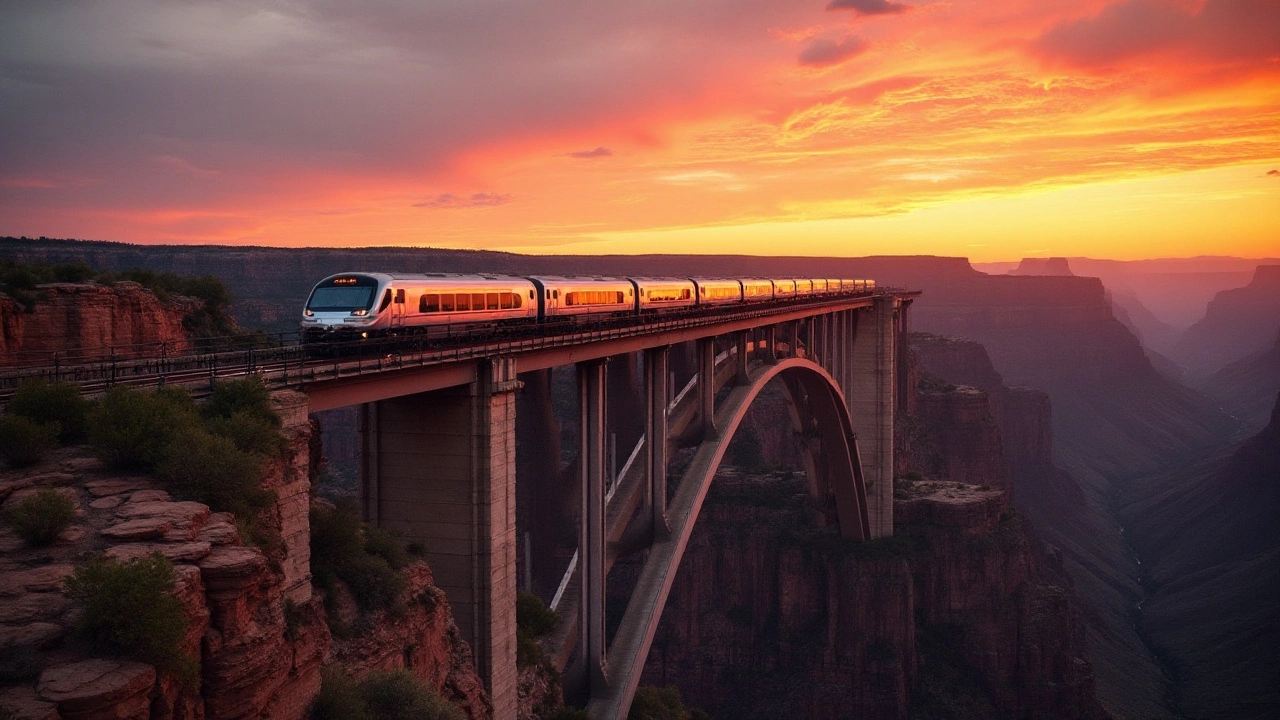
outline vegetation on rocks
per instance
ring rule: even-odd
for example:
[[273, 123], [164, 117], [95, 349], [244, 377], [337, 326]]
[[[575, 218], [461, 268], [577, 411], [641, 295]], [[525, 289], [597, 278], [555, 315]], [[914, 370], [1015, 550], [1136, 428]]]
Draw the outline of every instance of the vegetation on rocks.
[[539, 665], [549, 665], [545, 654], [538, 643], [539, 639], [554, 630], [557, 622], [557, 615], [536, 594], [520, 591], [517, 595], [516, 609], [517, 629], [517, 666], [524, 667]]
[[186, 628], [185, 612], [181, 600], [174, 595], [175, 573], [172, 564], [159, 553], [124, 564], [100, 555], [78, 567], [66, 583], [66, 595], [80, 606], [82, 612], [79, 623], [81, 629], [100, 649], [117, 653], [154, 666], [161, 671], [171, 673], [189, 683], [199, 678], [198, 661], [184, 654], [182, 644]]
[[337, 672], [326, 674], [320, 692], [311, 708], [311, 720], [463, 720], [464, 716], [461, 710], [441, 697], [423, 680], [406, 669], [374, 672], [359, 682]]
[[40, 425], [26, 417], [12, 415], [0, 416], [0, 455], [11, 468], [20, 468], [30, 466], [41, 460], [48, 452], [56, 447], [60, 428], [57, 424]]
[[89, 404], [82, 396], [77, 385], [69, 382], [48, 383], [42, 379], [31, 379], [23, 382], [10, 400], [6, 410], [9, 414], [28, 418], [37, 424], [46, 425], [58, 424], [59, 430], [59, 440], [64, 444], [83, 442], [87, 433], [87, 416]]
[[114, 387], [91, 408], [89, 439], [100, 459], [111, 467], [153, 472], [176, 497], [205, 503], [215, 511], [232, 512], [248, 529], [259, 543], [267, 541], [253, 532], [253, 518], [271, 503], [272, 495], [260, 486], [266, 458], [279, 455], [285, 447], [279, 419], [271, 408], [269, 392], [259, 379], [220, 382], [205, 407], [199, 407], [185, 390], [167, 388], [154, 391], [141, 391], [121, 386]]
[[385, 531], [369, 528], [349, 506], [314, 507], [310, 516], [310, 531], [311, 566], [314, 584], [325, 592], [326, 600], [332, 610], [337, 598], [339, 582], [346, 584], [362, 613], [391, 608], [404, 589], [406, 583], [397, 569], [407, 564], [407, 555], [401, 546], [396, 552], [390, 548], [399, 540]]
[[29, 545], [40, 547], [52, 544], [64, 530], [72, 524], [76, 514], [73, 502], [53, 488], [46, 488], [20, 502], [9, 514], [9, 519], [15, 530]]
[[684, 704], [678, 688], [673, 684], [665, 687], [641, 686], [636, 691], [628, 716], [628, 720], [706, 720], [710, 717], [704, 711], [694, 708], [687, 708]]

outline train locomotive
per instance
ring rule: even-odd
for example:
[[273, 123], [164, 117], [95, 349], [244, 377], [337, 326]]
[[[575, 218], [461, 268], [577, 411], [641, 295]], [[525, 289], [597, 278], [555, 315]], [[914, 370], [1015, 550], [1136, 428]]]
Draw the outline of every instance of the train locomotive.
[[734, 278], [627, 278], [576, 276], [520, 276], [481, 274], [347, 272], [324, 278], [313, 288], [302, 313], [301, 331], [304, 342], [325, 342], [413, 334], [442, 337], [504, 327], [526, 325], [572, 324], [608, 318], [687, 312], [698, 308], [794, 299], [825, 294], [865, 294], [875, 290], [875, 280], [856, 279]]

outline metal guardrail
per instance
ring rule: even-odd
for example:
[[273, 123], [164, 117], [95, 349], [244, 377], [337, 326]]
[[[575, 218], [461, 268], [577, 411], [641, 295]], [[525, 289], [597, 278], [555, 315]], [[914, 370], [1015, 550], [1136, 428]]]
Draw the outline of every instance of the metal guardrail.
[[[699, 308], [679, 314], [610, 318], [568, 328], [540, 325], [503, 328], [493, 333], [472, 333], [444, 338], [415, 335], [308, 345], [302, 344], [298, 333], [283, 333], [249, 339], [250, 347], [228, 347], [245, 338], [197, 339], [190, 341], [195, 348], [208, 347], [212, 350], [169, 356], [163, 342], [99, 349], [98, 355], [66, 353], [41, 366], [0, 368], [0, 402], [6, 402], [22, 382], [31, 379], [77, 382], [85, 394], [99, 394], [114, 385], [153, 386], [176, 384], [190, 387], [198, 394], [208, 391], [218, 379], [258, 374], [272, 388], [290, 388], [367, 374], [584, 344], [749, 319], [763, 319], [799, 308], [824, 305], [893, 293], [897, 289], [884, 288], [872, 293], [815, 296], [810, 298], [773, 301], [736, 308]], [[330, 355], [326, 358], [306, 357], [317, 352]], [[136, 357], [150, 349], [158, 355]]]

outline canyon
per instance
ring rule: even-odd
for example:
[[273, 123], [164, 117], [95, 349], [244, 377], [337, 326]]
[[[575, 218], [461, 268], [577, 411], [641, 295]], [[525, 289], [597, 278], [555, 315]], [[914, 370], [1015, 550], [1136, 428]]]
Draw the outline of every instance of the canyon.
[[[1205, 273], [1222, 272], [1231, 277], [1188, 279], [1183, 266], [1153, 266], [1141, 274], [1110, 264], [1068, 259], [1074, 276], [986, 275], [961, 258], [752, 258], [739, 256], [529, 257], [501, 253], [402, 248], [298, 251], [263, 248], [138, 247], [108, 243], [0, 240], [0, 252], [22, 259], [81, 260], [114, 271], [134, 266], [179, 271], [195, 267], [224, 276], [238, 300], [234, 307], [244, 323], [272, 322], [287, 329], [314, 279], [342, 270], [392, 267], [407, 271], [587, 272], [642, 275], [739, 274], [870, 276], [885, 284], [924, 289], [910, 313], [910, 328], [931, 334], [915, 338], [925, 392], [911, 401], [914, 426], [899, 428], [905, 449], [897, 470], [935, 478], [952, 477], [1006, 491], [1021, 526], [1031, 529], [1029, 562], [1007, 555], [1007, 562], [1037, 565], [1026, 582], [1068, 589], [1081, 602], [1082, 643], [1062, 656], [1087, 658], [1100, 705], [1114, 717], [1171, 717], [1189, 710], [1209, 716], [1217, 699], [1195, 691], [1217, 672], [1179, 658], [1170, 620], [1147, 620], [1148, 615], [1184, 620], [1177, 606], [1206, 596], [1174, 592], [1176, 574], [1218, 578], [1191, 560], [1170, 565], [1166, 575], [1151, 576], [1165, 528], [1196, 524], [1195, 508], [1172, 501], [1167, 488], [1178, 487], [1183, 495], [1211, 498], [1226, 493], [1243, 505], [1266, 488], [1215, 483], [1214, 459], [1225, 464], [1247, 438], [1268, 424], [1271, 399], [1275, 397], [1277, 334], [1273, 331], [1248, 352], [1232, 347], [1233, 361], [1186, 386], [1181, 371], [1151, 345], [1172, 343], [1170, 334], [1148, 339], [1153, 322], [1120, 298], [1127, 291], [1141, 292], [1143, 303], [1163, 293], [1173, 298], [1180, 282], [1205, 301], [1221, 283], [1263, 282], [1261, 294], [1227, 293], [1214, 327], [1251, 329], [1229, 317], [1266, 303], [1269, 271], [1204, 264]], [[1270, 667], [1256, 645], [1222, 642], [1220, 659], [1257, 673]], [[1238, 569], [1227, 574], [1237, 598], [1258, 598], [1275, 576]], [[750, 481], [724, 481], [726, 504], [740, 509], [736, 496], [760, 496]], [[785, 446], [764, 421], [752, 427], [772, 453]], [[1182, 297], [1178, 318], [1190, 325], [1193, 303]], [[878, 644], [872, 653], [883, 672], [888, 645]], [[974, 535], [1006, 532], [975, 521]], [[1223, 620], [1237, 629], [1253, 627], [1226, 612]], [[755, 576], [766, 588], [785, 572]], [[905, 694], [884, 707], [909, 707]], [[765, 514], [760, 522], [785, 525], [785, 514], [770, 520]], [[692, 617], [677, 604], [672, 617]], [[809, 577], [816, 565], [788, 578]], [[787, 498], [764, 492], [783, 507]], [[903, 688], [915, 676], [903, 669]], [[718, 610], [738, 618], [741, 610]]]

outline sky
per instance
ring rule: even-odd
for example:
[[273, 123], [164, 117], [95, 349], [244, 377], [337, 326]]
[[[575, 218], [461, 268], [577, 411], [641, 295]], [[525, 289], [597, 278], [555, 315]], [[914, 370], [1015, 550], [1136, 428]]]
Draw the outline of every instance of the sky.
[[1217, 254], [1264, 258], [1280, 252], [1280, 0], [957, 0], [931, 3], [890, 0], [453, 0], [220, 0], [3, 0], [0, 4], [0, 234], [159, 243], [312, 246], [404, 245], [562, 253], [737, 253], [802, 255], [935, 254], [993, 261], [1052, 255], [1129, 259]]

